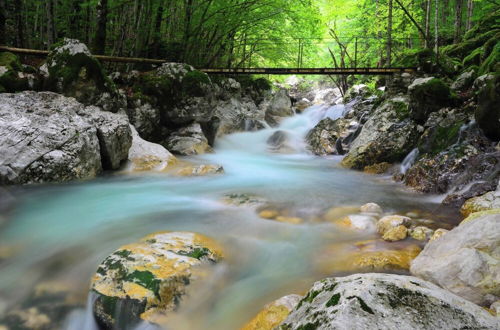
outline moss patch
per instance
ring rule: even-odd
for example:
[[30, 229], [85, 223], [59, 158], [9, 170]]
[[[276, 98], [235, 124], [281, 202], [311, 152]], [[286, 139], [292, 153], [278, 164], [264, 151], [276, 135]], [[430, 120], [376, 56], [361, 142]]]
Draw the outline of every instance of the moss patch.
[[21, 71], [22, 70], [22, 66], [20, 61], [18, 57], [12, 53], [8, 52], [1, 52], [0, 55], [0, 66], [5, 66], [9, 70]]
[[326, 303], [325, 306], [327, 307], [331, 307], [337, 305], [340, 299], [341, 295], [338, 293], [333, 295], [332, 296]]

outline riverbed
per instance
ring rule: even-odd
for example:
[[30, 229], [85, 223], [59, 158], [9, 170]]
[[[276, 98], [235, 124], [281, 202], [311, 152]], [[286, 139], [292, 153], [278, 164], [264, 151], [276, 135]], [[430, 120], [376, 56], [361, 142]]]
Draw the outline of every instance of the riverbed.
[[[345, 110], [343, 105], [332, 106], [316, 105], [282, 122], [279, 127], [229, 135], [216, 140], [215, 153], [186, 158], [192, 162], [203, 164], [221, 164], [224, 168], [225, 174], [202, 177], [174, 177], [167, 173], [112, 173], [93, 181], [65, 184], [16, 187], [8, 190], [15, 203], [5, 215], [6, 221], [0, 229], [0, 247], [7, 247], [12, 251], [0, 264], [0, 308], [7, 310], [27, 297], [37, 284], [49, 282], [68, 285], [84, 306], [90, 279], [101, 261], [120, 246], [135, 241], [148, 234], [159, 231], [194, 231], [214, 238], [222, 244], [227, 256], [203, 285], [195, 285], [169, 324], [171, 329], [237, 329], [252, 317], [264, 304], [289, 293], [303, 294], [313, 281], [336, 274], [336, 270], [317, 266], [316, 260], [328, 246], [374, 239], [377, 235], [372, 232], [347, 232], [322, 219], [322, 214], [333, 207], [358, 206], [371, 202], [379, 204], [386, 213], [405, 214], [409, 212], [434, 221], [443, 228], [458, 220], [438, 203], [436, 198], [414, 193], [387, 177], [370, 175], [345, 169], [340, 166], [341, 156], [316, 157], [308, 153], [304, 139], [308, 131], [324, 117], [339, 118]], [[260, 218], [254, 206], [229, 203], [230, 196], [237, 198], [243, 194], [283, 210], [290, 216], [302, 218], [302, 224], [289, 224]], [[93, 329], [89, 311], [84, 309], [63, 314], [69, 329]], [[286, 154], [271, 151], [266, 141], [279, 129], [288, 135]]]

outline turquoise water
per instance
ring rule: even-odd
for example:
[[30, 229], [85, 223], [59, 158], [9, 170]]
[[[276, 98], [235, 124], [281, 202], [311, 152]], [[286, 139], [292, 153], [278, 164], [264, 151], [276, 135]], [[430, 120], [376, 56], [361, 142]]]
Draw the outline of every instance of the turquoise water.
[[[228, 254], [226, 260], [217, 266], [212, 277], [186, 299], [169, 326], [174, 329], [237, 329], [254, 315], [262, 305], [285, 294], [302, 293], [314, 280], [328, 276], [314, 268], [314, 259], [325, 245], [343, 241], [350, 242], [374, 237], [372, 233], [347, 235], [328, 223], [310, 221], [330, 207], [363, 204], [369, 202], [379, 203], [385, 210], [402, 213], [416, 209], [437, 217], [443, 212], [426, 197], [409, 192], [386, 178], [350, 171], [339, 167], [340, 157], [320, 158], [307, 154], [303, 140], [309, 129], [326, 116], [335, 118], [341, 115], [343, 107], [314, 106], [302, 114], [285, 120], [278, 128], [288, 133], [289, 143], [295, 150], [290, 154], [269, 153], [266, 141], [277, 129], [233, 134], [217, 141], [216, 153], [189, 158], [193, 162], [222, 164], [226, 174], [206, 177], [179, 178], [163, 173], [117, 174], [87, 182], [10, 189], [16, 201], [5, 225], [0, 228], [0, 246], [14, 247], [14, 255], [0, 263], [0, 301], [6, 311], [24, 298], [37, 283], [51, 281], [65, 283], [81, 296], [83, 307], [90, 279], [100, 261], [120, 246], [129, 243], [155, 231], [194, 231], [213, 237], [221, 242]], [[305, 219], [303, 225], [292, 225], [261, 219], [253, 208], [228, 205], [221, 200], [230, 193], [255, 194]], [[80, 315], [74, 314], [70, 322], [72, 329], [92, 329], [91, 323], [84, 326], [85, 312]]]

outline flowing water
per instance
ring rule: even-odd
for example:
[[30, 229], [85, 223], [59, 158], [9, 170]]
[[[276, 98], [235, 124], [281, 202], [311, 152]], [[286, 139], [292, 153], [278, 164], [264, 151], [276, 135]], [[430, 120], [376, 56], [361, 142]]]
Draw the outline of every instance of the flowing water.
[[[358, 241], [375, 237], [373, 233], [348, 234], [330, 223], [319, 220], [324, 211], [334, 206], [361, 205], [368, 202], [380, 203], [384, 211], [402, 213], [415, 210], [434, 219], [448, 219], [427, 197], [414, 194], [384, 177], [368, 175], [340, 168], [340, 157], [319, 158], [306, 153], [304, 137], [317, 122], [327, 116], [335, 119], [343, 115], [344, 105], [330, 106], [313, 106], [301, 114], [285, 120], [278, 128], [230, 135], [216, 141], [216, 153], [190, 158], [193, 162], [222, 164], [226, 174], [217, 176], [181, 178], [162, 173], [117, 174], [87, 182], [17, 188], [10, 191], [15, 200], [0, 231], [0, 247], [12, 249], [12, 254], [0, 262], [0, 315], [25, 299], [37, 284], [47, 282], [68, 285], [84, 305], [88, 290], [89, 280], [100, 262], [121, 245], [133, 242], [147, 234], [158, 231], [195, 231], [215, 238], [225, 247], [227, 255], [225, 261], [217, 265], [211, 277], [201, 285], [195, 285], [172, 320], [169, 329], [236, 329], [250, 319], [264, 304], [286, 294], [303, 293], [313, 281], [335, 273], [335, 269], [326, 271], [315, 264], [315, 257], [321, 255], [325, 247], [334, 243]], [[260, 219], [254, 208], [229, 205], [223, 201], [225, 195], [242, 193], [256, 195], [306, 220], [301, 226]], [[95, 329], [90, 311], [84, 309], [60, 316], [68, 318], [67, 329]], [[266, 141], [278, 129], [287, 133], [288, 143], [295, 150], [287, 154], [269, 153]]]

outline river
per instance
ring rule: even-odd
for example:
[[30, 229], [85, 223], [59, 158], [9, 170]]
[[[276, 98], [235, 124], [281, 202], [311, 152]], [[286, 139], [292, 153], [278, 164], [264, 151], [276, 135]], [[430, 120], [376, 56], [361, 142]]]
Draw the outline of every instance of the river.
[[[111, 174], [89, 182], [11, 188], [10, 192], [16, 201], [0, 231], [0, 246], [12, 247], [13, 254], [0, 262], [0, 308], [7, 310], [26, 297], [35, 285], [44, 281], [68, 285], [84, 305], [90, 280], [100, 261], [119, 247], [156, 231], [193, 231], [213, 237], [227, 249], [227, 259], [219, 265], [208, 283], [198, 287], [183, 303], [176, 316], [172, 318], [173, 329], [236, 329], [246, 322], [265, 304], [286, 294], [304, 292], [313, 281], [334, 274], [334, 270], [327, 271], [315, 265], [315, 259], [328, 244], [372, 239], [376, 236], [373, 232], [349, 234], [330, 223], [318, 220], [324, 211], [334, 206], [359, 205], [369, 202], [378, 203], [385, 211], [398, 213], [419, 212], [422, 216], [445, 222], [452, 221], [432, 198], [413, 193], [386, 177], [371, 175], [344, 169], [340, 165], [341, 156], [315, 157], [306, 152], [304, 138], [308, 131], [323, 117], [339, 118], [344, 110], [343, 104], [331, 107], [316, 105], [301, 114], [287, 119], [277, 128], [229, 135], [217, 140], [214, 153], [189, 158], [191, 162], [222, 164], [225, 170], [223, 175], [181, 178], [162, 173], [127, 173]], [[261, 219], [253, 208], [230, 205], [222, 201], [227, 194], [254, 194], [305, 220], [303, 224], [296, 225]], [[269, 152], [266, 140], [278, 129], [287, 132], [293, 152], [285, 154]], [[68, 329], [93, 329], [87, 310], [72, 312], [67, 322]]]

